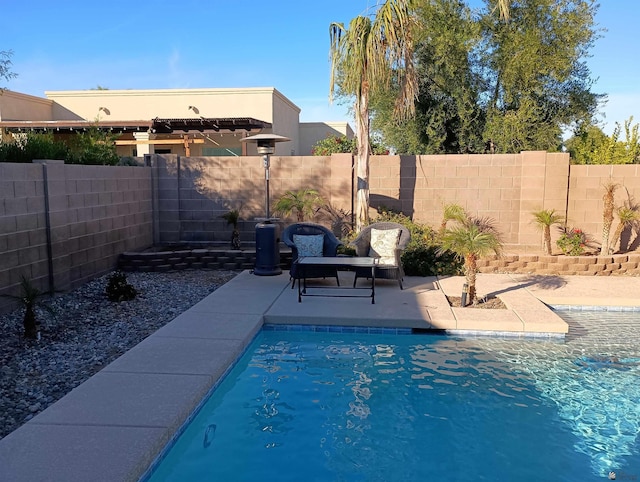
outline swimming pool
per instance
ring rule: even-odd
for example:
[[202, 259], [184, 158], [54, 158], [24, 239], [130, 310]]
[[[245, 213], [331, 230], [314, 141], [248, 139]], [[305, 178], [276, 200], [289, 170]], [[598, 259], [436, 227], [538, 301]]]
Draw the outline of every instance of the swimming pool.
[[[263, 331], [173, 445], [148, 481], [245, 480], [371, 481], [448, 480], [588, 481], [605, 479], [610, 471], [616, 471], [620, 477], [640, 477], [640, 413], [638, 313], [628, 315], [629, 323], [617, 321], [614, 328], [572, 312], [563, 315], [572, 325], [573, 335], [564, 342], [423, 335], [377, 335], [298, 331]], [[619, 321], [626, 315], [615, 313]]]

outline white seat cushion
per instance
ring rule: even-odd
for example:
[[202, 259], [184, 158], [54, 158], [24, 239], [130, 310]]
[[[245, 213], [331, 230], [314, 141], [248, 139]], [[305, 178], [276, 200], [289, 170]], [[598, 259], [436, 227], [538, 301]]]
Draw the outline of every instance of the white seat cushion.
[[300, 235], [294, 234], [293, 237], [294, 244], [298, 251], [298, 256], [303, 257], [323, 257], [323, 246], [324, 236], [323, 234], [315, 235]]
[[372, 228], [369, 255], [371, 257], [380, 258], [379, 262], [380, 264], [396, 266], [396, 260], [395, 253], [400, 235], [401, 230], [398, 228], [383, 230]]

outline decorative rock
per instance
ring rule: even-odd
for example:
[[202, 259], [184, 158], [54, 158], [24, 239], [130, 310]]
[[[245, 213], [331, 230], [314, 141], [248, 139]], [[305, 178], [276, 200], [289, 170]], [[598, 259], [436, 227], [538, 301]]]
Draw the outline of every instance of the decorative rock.
[[0, 315], [0, 438], [5, 436], [87, 379], [158, 329], [195, 304], [236, 275], [233, 271], [190, 270], [161, 273], [129, 272], [126, 280], [140, 292], [134, 300], [120, 303], [108, 301], [105, 292], [107, 280], [111, 273], [90, 282], [73, 291], [56, 296], [47, 303], [53, 308], [55, 315], [39, 309], [37, 315], [41, 323], [41, 341], [29, 340], [22, 338], [23, 311], [19, 309]]

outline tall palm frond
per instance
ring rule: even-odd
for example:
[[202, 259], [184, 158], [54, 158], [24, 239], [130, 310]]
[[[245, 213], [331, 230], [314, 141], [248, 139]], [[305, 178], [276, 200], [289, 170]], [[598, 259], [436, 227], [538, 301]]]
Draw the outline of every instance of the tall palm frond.
[[351, 20], [347, 29], [343, 23], [330, 23], [330, 101], [336, 91], [355, 98], [354, 105], [357, 148], [355, 167], [357, 179], [357, 186], [355, 216], [357, 233], [369, 222], [369, 158], [371, 150], [369, 135], [370, 131], [370, 119], [369, 106], [370, 98], [373, 93], [387, 89], [392, 83], [400, 87], [396, 101], [395, 116], [400, 119], [412, 115], [415, 109], [418, 83], [413, 61], [414, 53], [414, 41], [413, 36], [417, 18], [414, 12], [414, 0], [386, 0], [378, 9], [373, 19], [367, 16], [358, 16]]

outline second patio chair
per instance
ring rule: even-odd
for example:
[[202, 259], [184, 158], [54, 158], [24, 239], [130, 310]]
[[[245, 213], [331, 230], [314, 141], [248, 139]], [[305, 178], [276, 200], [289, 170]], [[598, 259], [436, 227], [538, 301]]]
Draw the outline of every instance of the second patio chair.
[[[401, 258], [402, 253], [407, 246], [411, 238], [409, 229], [399, 223], [385, 222], [378, 222], [365, 227], [350, 245], [355, 247], [357, 256], [373, 257], [379, 259], [379, 264], [375, 269], [375, 279], [397, 279], [400, 289], [404, 289], [402, 284], [404, 273]], [[371, 272], [370, 268], [355, 268], [354, 288], [359, 277], [371, 278]]]

